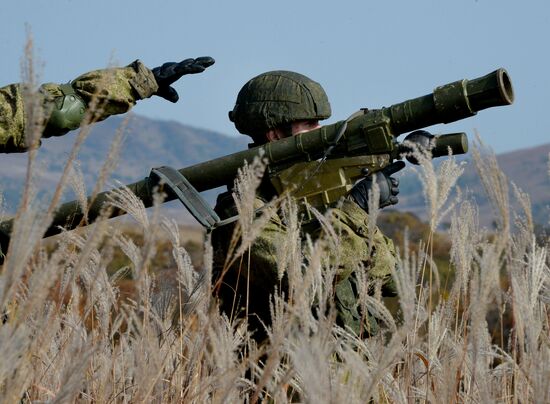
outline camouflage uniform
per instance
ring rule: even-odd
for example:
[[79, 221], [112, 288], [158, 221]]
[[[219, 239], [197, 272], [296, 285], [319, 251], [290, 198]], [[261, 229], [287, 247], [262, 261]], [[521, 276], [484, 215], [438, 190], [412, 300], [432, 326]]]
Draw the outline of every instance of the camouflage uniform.
[[[91, 119], [95, 122], [103, 120], [112, 115], [124, 113], [134, 106], [137, 100], [148, 98], [159, 89], [153, 73], [138, 60], [126, 67], [97, 70], [81, 75], [70, 83], [76, 94], [83, 100], [86, 105], [93, 105], [93, 115]], [[13, 84], [0, 88], [0, 151], [5, 153], [26, 151], [29, 146], [26, 141], [25, 134], [28, 118], [25, 109], [25, 89], [23, 84]], [[49, 103], [59, 97], [63, 96], [62, 86], [52, 83], [41, 85], [38, 95], [44, 99], [43, 103], [46, 110]], [[43, 137], [63, 135], [66, 131], [45, 133]]]
[[[337, 321], [340, 325], [349, 327], [357, 334], [367, 335], [376, 333], [378, 326], [372, 317], [362, 315], [359, 307], [357, 282], [355, 270], [367, 270], [369, 279], [381, 283], [383, 295], [392, 296], [396, 293], [391, 272], [396, 265], [396, 255], [393, 243], [376, 228], [373, 239], [373, 248], [369, 250], [368, 233], [368, 214], [354, 202], [346, 198], [340, 207], [332, 209], [331, 223], [339, 237], [339, 247], [337, 251], [328, 250], [326, 253], [331, 262], [337, 264], [339, 268], [334, 292]], [[251, 246], [250, 251], [235, 263], [223, 276], [223, 282], [220, 287], [219, 295], [223, 309], [228, 313], [245, 305], [248, 289], [249, 321], [251, 328], [257, 330], [260, 336], [264, 336], [262, 323], [269, 323], [269, 296], [274, 293], [276, 287], [286, 289], [286, 276], [280, 283], [278, 276], [277, 249], [284, 241], [287, 231], [285, 223], [279, 214], [274, 214]], [[216, 229], [213, 234], [214, 258], [214, 273], [219, 277], [222, 273], [234, 227], [234, 225], [228, 225]], [[231, 193], [227, 192], [219, 195], [215, 210], [222, 219], [237, 214]], [[310, 223], [302, 227], [302, 235], [309, 234], [314, 240], [322, 236], [321, 227], [315, 223]], [[264, 185], [260, 190], [256, 202], [256, 208], [262, 207], [273, 195]]]
[[[376, 322], [366, 313], [362, 315], [359, 307], [356, 271], [367, 271], [369, 279], [379, 281], [385, 294], [395, 294], [391, 273], [397, 264], [393, 243], [376, 228], [373, 238], [373, 248], [369, 248], [368, 226], [369, 218], [365, 211], [349, 197], [339, 207], [332, 209], [331, 223], [340, 238], [337, 251], [327, 250], [324, 257], [337, 266], [338, 270], [334, 293], [339, 325], [352, 328], [358, 335], [363, 331], [363, 335], [376, 332]], [[274, 71], [262, 74], [250, 80], [240, 91], [234, 109], [228, 114], [239, 132], [251, 136], [257, 145], [268, 141], [267, 134], [275, 130], [284, 131], [291, 127], [287, 136], [293, 136], [292, 124], [307, 121], [316, 121], [328, 118], [331, 114], [330, 102], [320, 84], [298, 73], [285, 71]], [[263, 323], [270, 323], [269, 296], [278, 287], [284, 291], [287, 287], [285, 278], [280, 282], [278, 278], [277, 250], [283, 245], [287, 230], [283, 218], [277, 212], [272, 217], [246, 254], [224, 273], [224, 265], [235, 225], [222, 226], [213, 233], [214, 265], [216, 278], [222, 280], [219, 292], [223, 309], [229, 313], [244, 307], [248, 300], [249, 323], [262, 337]], [[237, 214], [231, 193], [220, 194], [215, 210], [221, 218], [226, 218]], [[257, 192], [257, 207], [261, 206], [274, 197], [276, 193], [268, 179], [264, 178]], [[313, 222], [302, 225], [302, 236], [309, 235], [313, 240], [323, 236], [320, 224]]]

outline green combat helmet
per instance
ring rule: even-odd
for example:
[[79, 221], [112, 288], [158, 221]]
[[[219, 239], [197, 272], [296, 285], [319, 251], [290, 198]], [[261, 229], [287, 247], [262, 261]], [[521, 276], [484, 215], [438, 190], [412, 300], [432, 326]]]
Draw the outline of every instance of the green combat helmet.
[[239, 92], [234, 109], [229, 112], [229, 119], [233, 122], [240, 133], [251, 136], [256, 141], [270, 129], [299, 120], [320, 120], [327, 119], [331, 114], [331, 108], [326, 93], [320, 84], [301, 74], [289, 71], [272, 71], [258, 75], [247, 82]]

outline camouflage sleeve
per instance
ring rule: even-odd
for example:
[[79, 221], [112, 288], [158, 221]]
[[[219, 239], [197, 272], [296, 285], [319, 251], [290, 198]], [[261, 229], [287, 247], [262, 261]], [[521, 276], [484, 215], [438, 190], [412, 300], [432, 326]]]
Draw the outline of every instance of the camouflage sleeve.
[[[88, 107], [91, 113], [91, 121], [95, 122], [103, 120], [112, 115], [124, 113], [133, 107], [137, 100], [147, 98], [154, 94], [158, 89], [153, 73], [138, 60], [125, 67], [96, 70], [82, 75], [71, 82], [72, 86]], [[28, 146], [25, 139], [25, 131], [27, 120], [22, 84], [14, 84], [0, 88], [0, 152], [25, 152]], [[41, 86], [35, 96], [44, 98], [44, 105], [63, 95], [59, 84], [48, 83]]]
[[[95, 70], [84, 74], [72, 81], [71, 85], [92, 111], [94, 122], [101, 121], [112, 115], [125, 113], [133, 107], [138, 100], [150, 97], [159, 89], [151, 70], [144, 66], [141, 61], [137, 60], [125, 67]], [[52, 98], [58, 97], [63, 95], [58, 85], [50, 83], [42, 86], [42, 91]]]
[[356, 271], [367, 270], [367, 279], [376, 283], [381, 287], [383, 296], [395, 296], [396, 290], [391, 271], [396, 268], [397, 260], [395, 249], [392, 241], [383, 235], [377, 226], [369, 231], [369, 218], [366, 212], [353, 201], [345, 200], [340, 208], [333, 209], [332, 224], [339, 237], [338, 249], [330, 250], [330, 257], [339, 267], [338, 279], [335, 285], [335, 306], [338, 323], [353, 330], [359, 337], [377, 334], [379, 327], [378, 322], [371, 314], [362, 312], [359, 300], [359, 287]]
[[9, 152], [22, 151], [26, 150], [24, 138], [25, 118], [22, 94], [22, 89], [20, 84], [14, 84], [0, 88], [0, 152]]
[[333, 226], [340, 236], [339, 249], [334, 252], [333, 259], [337, 261], [342, 269], [341, 276], [346, 278], [357, 266], [362, 266], [368, 270], [369, 279], [382, 281], [382, 285], [388, 294], [393, 294], [394, 288], [391, 274], [397, 264], [396, 252], [393, 242], [381, 232], [379, 228], [375, 226], [372, 233], [372, 245], [369, 246], [369, 215], [353, 201], [345, 200], [340, 208], [333, 209]]

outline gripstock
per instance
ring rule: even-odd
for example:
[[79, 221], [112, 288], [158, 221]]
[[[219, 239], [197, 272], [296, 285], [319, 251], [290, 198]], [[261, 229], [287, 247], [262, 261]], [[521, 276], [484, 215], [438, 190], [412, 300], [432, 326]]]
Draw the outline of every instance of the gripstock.
[[[370, 167], [375, 171], [401, 157], [406, 148], [396, 140], [399, 135], [440, 123], [450, 123], [472, 116], [484, 109], [512, 104], [514, 95], [510, 78], [505, 69], [501, 68], [482, 77], [470, 80], [464, 79], [436, 87], [432, 93], [379, 109], [362, 110], [350, 119], [321, 127], [314, 130], [177, 170], [181, 176], [199, 192], [233, 183], [238, 169], [242, 167], [245, 161], [252, 162], [258, 155], [267, 160], [269, 170], [275, 177], [290, 167], [300, 163], [313, 163], [322, 158], [327, 162], [340, 159], [364, 159], [357, 165]], [[46, 237], [93, 222], [105, 208], [110, 190], [98, 194], [88, 202], [88, 211], [84, 214], [78, 201], [67, 202], [56, 210], [51, 224], [43, 236]], [[152, 206], [154, 190], [159, 184], [159, 175], [151, 175], [143, 180], [127, 185], [128, 189], [141, 199], [146, 207]], [[467, 139], [463, 133], [439, 137], [433, 152], [446, 155], [447, 147], [452, 148], [454, 155], [467, 152]], [[0, 223], [0, 236], [2, 243], [2, 251], [6, 251], [13, 225], [12, 219]], [[109, 212], [109, 217], [114, 217], [127, 213], [120, 209], [112, 208]], [[167, 192], [166, 202], [178, 198], [175, 192]], [[423, 142], [414, 138], [413, 142]]]

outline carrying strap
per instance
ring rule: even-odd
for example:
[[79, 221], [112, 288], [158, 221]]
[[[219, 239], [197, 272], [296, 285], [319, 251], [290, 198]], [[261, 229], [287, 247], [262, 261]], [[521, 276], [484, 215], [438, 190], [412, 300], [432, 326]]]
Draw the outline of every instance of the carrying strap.
[[214, 210], [210, 206], [200, 194], [182, 174], [177, 170], [171, 167], [165, 166], [152, 169], [149, 178], [157, 183], [162, 185], [174, 194], [200, 224], [210, 232], [215, 228], [236, 221], [239, 216], [234, 216], [224, 220], [221, 220]]

